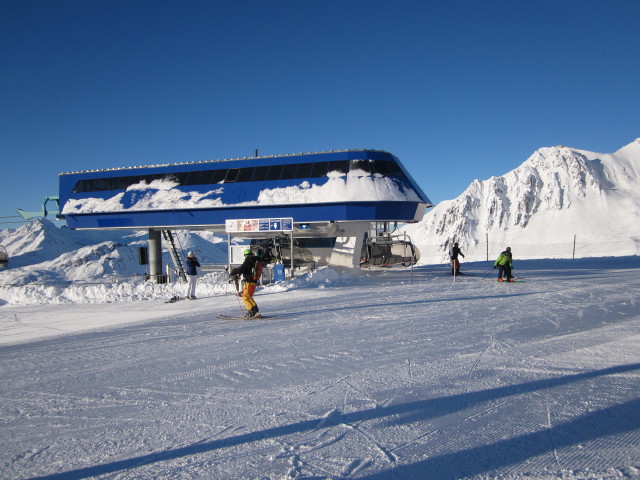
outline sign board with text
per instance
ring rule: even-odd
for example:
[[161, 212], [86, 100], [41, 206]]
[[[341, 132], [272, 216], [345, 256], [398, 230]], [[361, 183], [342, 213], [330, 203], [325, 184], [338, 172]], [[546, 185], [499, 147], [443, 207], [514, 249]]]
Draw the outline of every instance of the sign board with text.
[[240, 219], [226, 220], [225, 225], [225, 229], [227, 233], [248, 233], [293, 231], [293, 218], [264, 218], [262, 219]]

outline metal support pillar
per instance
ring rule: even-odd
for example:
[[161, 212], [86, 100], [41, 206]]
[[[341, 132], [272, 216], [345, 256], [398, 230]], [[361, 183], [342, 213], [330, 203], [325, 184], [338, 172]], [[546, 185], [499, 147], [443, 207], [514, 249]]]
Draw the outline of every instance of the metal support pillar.
[[293, 229], [290, 234], [290, 242], [291, 252], [290, 257], [291, 262], [290, 269], [290, 279], [293, 280], [294, 278], [294, 238]]
[[162, 275], [162, 254], [161, 231], [152, 229], [149, 229], [148, 252], [149, 250], [149, 272], [152, 279], [157, 282]]

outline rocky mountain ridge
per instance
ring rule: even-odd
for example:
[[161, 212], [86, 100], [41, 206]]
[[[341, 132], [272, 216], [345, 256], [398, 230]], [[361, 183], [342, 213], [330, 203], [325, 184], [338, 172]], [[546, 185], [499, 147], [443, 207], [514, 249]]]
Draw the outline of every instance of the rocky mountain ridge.
[[483, 180], [474, 180], [464, 192], [455, 199], [441, 203], [426, 213], [422, 221], [404, 228], [421, 250], [423, 261], [430, 263], [446, 261], [449, 246], [457, 240], [470, 259], [479, 260], [492, 257], [508, 244], [523, 258], [567, 258], [573, 255], [572, 241], [581, 242], [577, 256], [633, 255], [640, 252], [640, 138], [612, 154], [603, 154], [559, 146], [539, 149], [517, 168], [504, 175]]

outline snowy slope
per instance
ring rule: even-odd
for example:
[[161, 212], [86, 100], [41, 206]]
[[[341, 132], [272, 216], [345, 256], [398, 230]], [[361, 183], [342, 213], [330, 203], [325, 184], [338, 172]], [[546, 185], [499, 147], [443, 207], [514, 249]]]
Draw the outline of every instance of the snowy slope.
[[443, 202], [428, 212], [420, 223], [404, 227], [406, 231], [420, 248], [423, 263], [435, 263], [445, 260], [450, 243], [458, 240], [467, 260], [486, 260], [488, 239], [489, 258], [493, 260], [508, 244], [514, 250], [516, 258], [569, 258], [573, 256], [574, 237], [576, 242], [576, 257], [620, 255], [634, 255], [640, 253], [640, 138], [612, 154], [601, 154], [560, 146], [540, 149], [516, 169], [502, 176], [482, 181], [476, 180], [456, 199]]
[[528, 283], [498, 284], [484, 263], [467, 265], [468, 275], [453, 282], [446, 268], [424, 266], [411, 270], [373, 272], [354, 278], [325, 268], [303, 278], [259, 290], [256, 299], [263, 312], [281, 315], [271, 320], [240, 321], [216, 319], [217, 313], [237, 314], [240, 310], [237, 297], [198, 291], [199, 300], [169, 304], [153, 299], [95, 305], [7, 305], [0, 307], [0, 425], [0, 479], [244, 480], [339, 479], [607, 480], [640, 478], [640, 257], [561, 260], [550, 266], [545, 261], [520, 261], [518, 272]]

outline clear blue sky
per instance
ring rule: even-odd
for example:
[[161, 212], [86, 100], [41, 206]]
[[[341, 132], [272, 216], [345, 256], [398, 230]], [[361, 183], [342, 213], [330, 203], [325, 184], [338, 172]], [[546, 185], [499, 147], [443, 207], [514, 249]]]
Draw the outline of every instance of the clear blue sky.
[[0, 217], [16, 215], [15, 208], [38, 210], [43, 196], [58, 193], [57, 173], [77, 170], [251, 156], [256, 148], [263, 155], [355, 148], [382, 149], [397, 155], [434, 202], [455, 198], [474, 180], [503, 174], [518, 166], [539, 147], [561, 144], [608, 154], [640, 136], [640, 0], [435, 1], [265, 0], [0, 0], [0, 154], [2, 177]]

